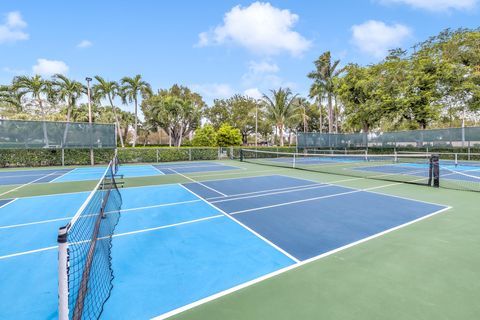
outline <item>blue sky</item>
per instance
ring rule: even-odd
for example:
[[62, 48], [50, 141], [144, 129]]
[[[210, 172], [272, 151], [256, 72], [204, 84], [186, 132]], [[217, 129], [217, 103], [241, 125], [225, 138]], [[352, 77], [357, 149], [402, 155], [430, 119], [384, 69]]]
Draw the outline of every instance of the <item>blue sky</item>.
[[41, 73], [46, 76], [57, 71], [81, 81], [87, 76], [101, 75], [108, 79], [115, 80], [140, 73], [155, 89], [168, 87], [175, 83], [187, 85], [203, 95], [208, 103], [215, 97], [224, 98], [236, 93], [247, 93], [254, 96], [280, 86], [290, 86], [295, 93], [306, 94], [311, 81], [305, 75], [313, 69], [313, 61], [327, 49], [344, 64], [351, 62], [366, 64], [381, 60], [388, 48], [401, 47], [407, 48], [446, 28], [479, 28], [480, 0], [372, 0], [300, 1], [296, 0], [263, 2], [241, 1], [148, 1], [144, 0], [128, 1], [65, 1], [3, 0], [0, 5], [0, 83], [8, 83], [17, 74]]

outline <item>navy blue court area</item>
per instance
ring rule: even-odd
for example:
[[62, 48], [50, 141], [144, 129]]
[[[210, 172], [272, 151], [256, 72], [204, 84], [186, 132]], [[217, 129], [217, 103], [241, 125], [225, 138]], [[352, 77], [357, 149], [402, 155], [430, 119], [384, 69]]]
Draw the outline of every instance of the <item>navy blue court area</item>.
[[[335, 251], [358, 243], [445, 210], [445, 206], [278, 175], [208, 181], [121, 189], [123, 202], [120, 220], [113, 237], [112, 258], [114, 274], [113, 289], [101, 316], [106, 319], [143, 319], [174, 314], [213, 295], [233, 291], [239, 286], [285, 271]], [[57, 229], [68, 222], [88, 196], [88, 192], [67, 194], [14, 199], [0, 202], [0, 280], [3, 289], [0, 293], [0, 319], [57, 319]], [[173, 170], [179, 173], [182, 168], [179, 164]]]

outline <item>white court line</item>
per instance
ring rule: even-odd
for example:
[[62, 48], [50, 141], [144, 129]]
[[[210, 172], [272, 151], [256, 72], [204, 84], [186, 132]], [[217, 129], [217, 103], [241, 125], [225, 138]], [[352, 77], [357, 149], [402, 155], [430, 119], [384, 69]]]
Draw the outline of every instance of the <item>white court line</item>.
[[222, 213], [222, 214], [238, 224], [265, 242], [297, 263], [299, 262], [299, 260], [289, 253], [261, 235], [232, 216], [216, 206], [186, 187], [181, 184], [178, 184], [181, 186], [186, 190], [194, 195], [200, 199], [213, 208]]
[[198, 306], [214, 300], [266, 280], [313, 262], [347, 249], [400, 229], [451, 209], [451, 207], [447, 207], [419, 218], [386, 230], [343, 246], [308, 259], [299, 262], [265, 275], [212, 295], [189, 304], [152, 318], [152, 320], [163, 320]]
[[[18, 198], [15, 198], [10, 201], [0, 206], [0, 209], [5, 207], [10, 204], [16, 201]], [[1, 199], [4, 200], [9, 200], [7, 199]]]
[[10, 193], [19, 189], [26, 186], [36, 182], [37, 181], [43, 179], [52, 175], [56, 173], [58, 171], [55, 171], [51, 173], [34, 180], [29, 182], [25, 184], [23, 184], [17, 187], [10, 190], [4, 192], [0, 194], [0, 197], [6, 194]]
[[[265, 193], [283, 190], [295, 189], [299, 189], [307, 187], [323, 185], [326, 183], [312, 183], [314, 184], [309, 184], [298, 186], [287, 187], [281, 188], [266, 189], [264, 190], [251, 192], [234, 194], [230, 195], [229, 198], [234, 197], [248, 195], [252, 194]], [[204, 198], [209, 201], [217, 199], [221, 199], [224, 197], [212, 197], [208, 198]], [[307, 181], [309, 180], [304, 180]]]
[[165, 173], [164, 173], [159, 169], [153, 165], [150, 165], [152, 168], [160, 173], [160, 175], [165, 175]]
[[[181, 222], [173, 224], [144, 229], [133, 231], [117, 234], [112, 235], [113, 238], [120, 237], [135, 234], [153, 231], [183, 225], [199, 222], [216, 218], [224, 217], [223, 213], [218, 215], [210, 216], [198, 219]], [[58, 248], [57, 244], [56, 246], [52, 246], [21, 252], [11, 254], [2, 256], [0, 256], [0, 260], [9, 258], [19, 256], [45, 251], [56, 249]], [[77, 244], [91, 241], [89, 240], [84, 240], [82, 241], [74, 242], [69, 244]], [[96, 240], [103, 240], [109, 237], [100, 237]]]
[[[197, 184], [201, 185], [206, 188], [219, 194], [225, 197], [229, 196], [217, 190], [206, 185], [191, 178], [183, 174], [176, 171], [177, 170], [169, 169], [171, 170], [177, 174]], [[182, 187], [184, 186], [180, 184]], [[191, 192], [190, 189], [189, 191]], [[197, 196], [196, 193], [195, 195]]]
[[[126, 213], [134, 211], [144, 210], [149, 209], [162, 207], [173, 206], [198, 202], [203, 201], [199, 199], [191, 200], [177, 202], [167, 203], [155, 205], [125, 209], [119, 210], [120, 213]], [[71, 217], [66, 217], [37, 221], [19, 224], [3, 226], [0, 226], [0, 230], [3, 229], [7, 229], [28, 226], [32, 225], [43, 224], [53, 222], [66, 220], [70, 220], [74, 217], [70, 216]], [[96, 216], [99, 214], [95, 213], [96, 214], [82, 215], [80, 219], [87, 217]], [[114, 211], [108, 211], [104, 213], [109, 215], [110, 213], [119, 212], [116, 210]]]
[[329, 187], [334, 187], [348, 189], [352, 189], [350, 188], [336, 186], [328, 184], [319, 184], [321, 185], [317, 185], [303, 188], [286, 190], [279, 191], [266, 193], [259, 194], [249, 195], [233, 198], [222, 199], [213, 201], [209, 201], [212, 203], [217, 203], [233, 201], [247, 199], [259, 197], [268, 196], [292, 192], [299, 192], [307, 190], [322, 188]]
[[[350, 191], [321, 196], [287, 202], [266, 206], [248, 209], [236, 211], [229, 213], [232, 215], [242, 213], [271, 208], [283, 206], [300, 203], [318, 200], [321, 199], [329, 198], [346, 195], [355, 193], [364, 192], [369, 192], [376, 189], [400, 184], [402, 183], [392, 183], [392, 184], [361, 189], [354, 189]], [[417, 200], [404, 198], [411, 201], [415, 201]]]
[[73, 172], [75, 169], [68, 171], [52, 180], [47, 183], [51, 183], [64, 176], [68, 174], [69, 173]]

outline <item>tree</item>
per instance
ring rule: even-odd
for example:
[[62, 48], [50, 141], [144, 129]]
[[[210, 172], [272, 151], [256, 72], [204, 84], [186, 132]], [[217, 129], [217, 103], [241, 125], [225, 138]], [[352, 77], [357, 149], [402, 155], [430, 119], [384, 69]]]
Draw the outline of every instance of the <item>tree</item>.
[[283, 137], [285, 126], [288, 122], [295, 114], [295, 100], [298, 95], [293, 95], [290, 89], [279, 88], [278, 90], [271, 90], [272, 96], [271, 98], [266, 95], [263, 96], [263, 100], [266, 105], [268, 117], [274, 122], [276, 127], [278, 130], [280, 138], [280, 146], [284, 146], [284, 141]]
[[248, 136], [255, 131], [255, 114], [256, 110], [259, 106], [259, 104], [255, 99], [245, 96], [239, 95], [235, 95], [228, 99], [220, 99], [214, 100], [214, 105], [206, 110], [205, 113], [206, 117], [213, 126], [214, 128], [218, 130], [222, 124], [227, 123], [234, 127], [239, 129], [242, 135], [242, 139], [243, 143], [247, 143]]
[[212, 147], [216, 145], [216, 134], [214, 129], [213, 126], [207, 124], [201, 128], [197, 128], [195, 131], [194, 136], [192, 140], [192, 146], [203, 146]]
[[155, 94], [142, 101], [141, 107], [147, 122], [152, 126], [158, 126], [162, 128], [168, 133], [172, 140], [174, 145], [178, 147], [182, 145], [182, 139], [197, 128], [200, 124], [200, 120], [203, 108], [206, 106], [200, 95], [183, 86], [173, 85], [169, 90], [160, 90]]
[[25, 76], [16, 76], [13, 80], [13, 88], [19, 93], [20, 97], [27, 95], [31, 95], [32, 99], [39, 109], [40, 109], [42, 121], [44, 121], [43, 126], [43, 131], [45, 147], [49, 148], [49, 143], [47, 130], [45, 121], [46, 119], [46, 113], [42, 97], [48, 90], [48, 81], [44, 80], [40, 75], [36, 75], [31, 77]]
[[65, 145], [69, 128], [69, 124], [71, 117], [72, 110], [75, 109], [77, 100], [84, 94], [85, 88], [81, 83], [77, 81], [71, 80], [65, 76], [57, 73], [54, 77], [52, 94], [56, 96], [52, 99], [56, 99], [57, 96], [59, 100], [63, 100], [66, 104], [67, 113], [66, 118], [67, 125], [66, 125], [63, 137], [63, 144]]
[[98, 100], [99, 101], [103, 99], [108, 99], [109, 102], [114, 115], [114, 117], [120, 139], [121, 145], [123, 149], [125, 147], [121, 129], [118, 116], [117, 111], [113, 103], [113, 99], [120, 94], [120, 89], [118, 83], [113, 81], [106, 81], [103, 77], [96, 75], [95, 79], [99, 82], [92, 87], [94, 100]]
[[129, 102], [134, 102], [135, 109], [134, 113], [135, 115], [134, 128], [133, 147], [135, 147], [137, 138], [138, 116], [138, 102], [139, 94], [144, 98], [152, 94], [152, 90], [150, 84], [142, 80], [141, 75], [137, 74], [134, 78], [126, 77], [122, 78], [121, 81], [122, 86], [121, 90], [124, 103]]
[[331, 55], [330, 50], [324, 53], [316, 60], [314, 62], [316, 69], [307, 75], [309, 78], [314, 80], [314, 82], [309, 93], [318, 95], [318, 101], [321, 101], [323, 94], [326, 94], [328, 102], [329, 133], [333, 133], [333, 98], [335, 90], [335, 83], [334, 79], [338, 76], [339, 72], [336, 69], [341, 60], [337, 60], [332, 63], [331, 59]]
[[216, 135], [216, 141], [218, 146], [223, 147], [236, 146], [241, 145], [242, 141], [242, 136], [239, 129], [231, 127], [231, 126], [227, 124], [223, 124], [219, 129]]
[[374, 126], [378, 124], [383, 116], [382, 111], [378, 106], [375, 98], [376, 82], [374, 77], [372, 77], [372, 71], [370, 67], [362, 67], [356, 64], [349, 64], [343, 69], [344, 75], [340, 79], [336, 80], [336, 93], [343, 104], [345, 109], [346, 122], [346, 126], [354, 131], [362, 130], [366, 133]]

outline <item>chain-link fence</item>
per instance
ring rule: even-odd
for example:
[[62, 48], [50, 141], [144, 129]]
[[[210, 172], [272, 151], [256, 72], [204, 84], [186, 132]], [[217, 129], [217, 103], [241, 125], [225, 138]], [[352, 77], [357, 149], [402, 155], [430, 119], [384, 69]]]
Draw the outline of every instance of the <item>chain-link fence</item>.
[[401, 131], [393, 132], [350, 133], [333, 134], [321, 133], [298, 133], [297, 142], [298, 148], [331, 148], [335, 149], [354, 148], [426, 148], [430, 147], [451, 148], [480, 148], [480, 127], [466, 127], [464, 128], [457, 128], [422, 130]]
[[116, 142], [115, 125], [111, 124], [64, 122], [36, 121], [10, 120], [0, 120], [0, 149], [74, 149], [72, 148], [91, 149], [116, 148]]

